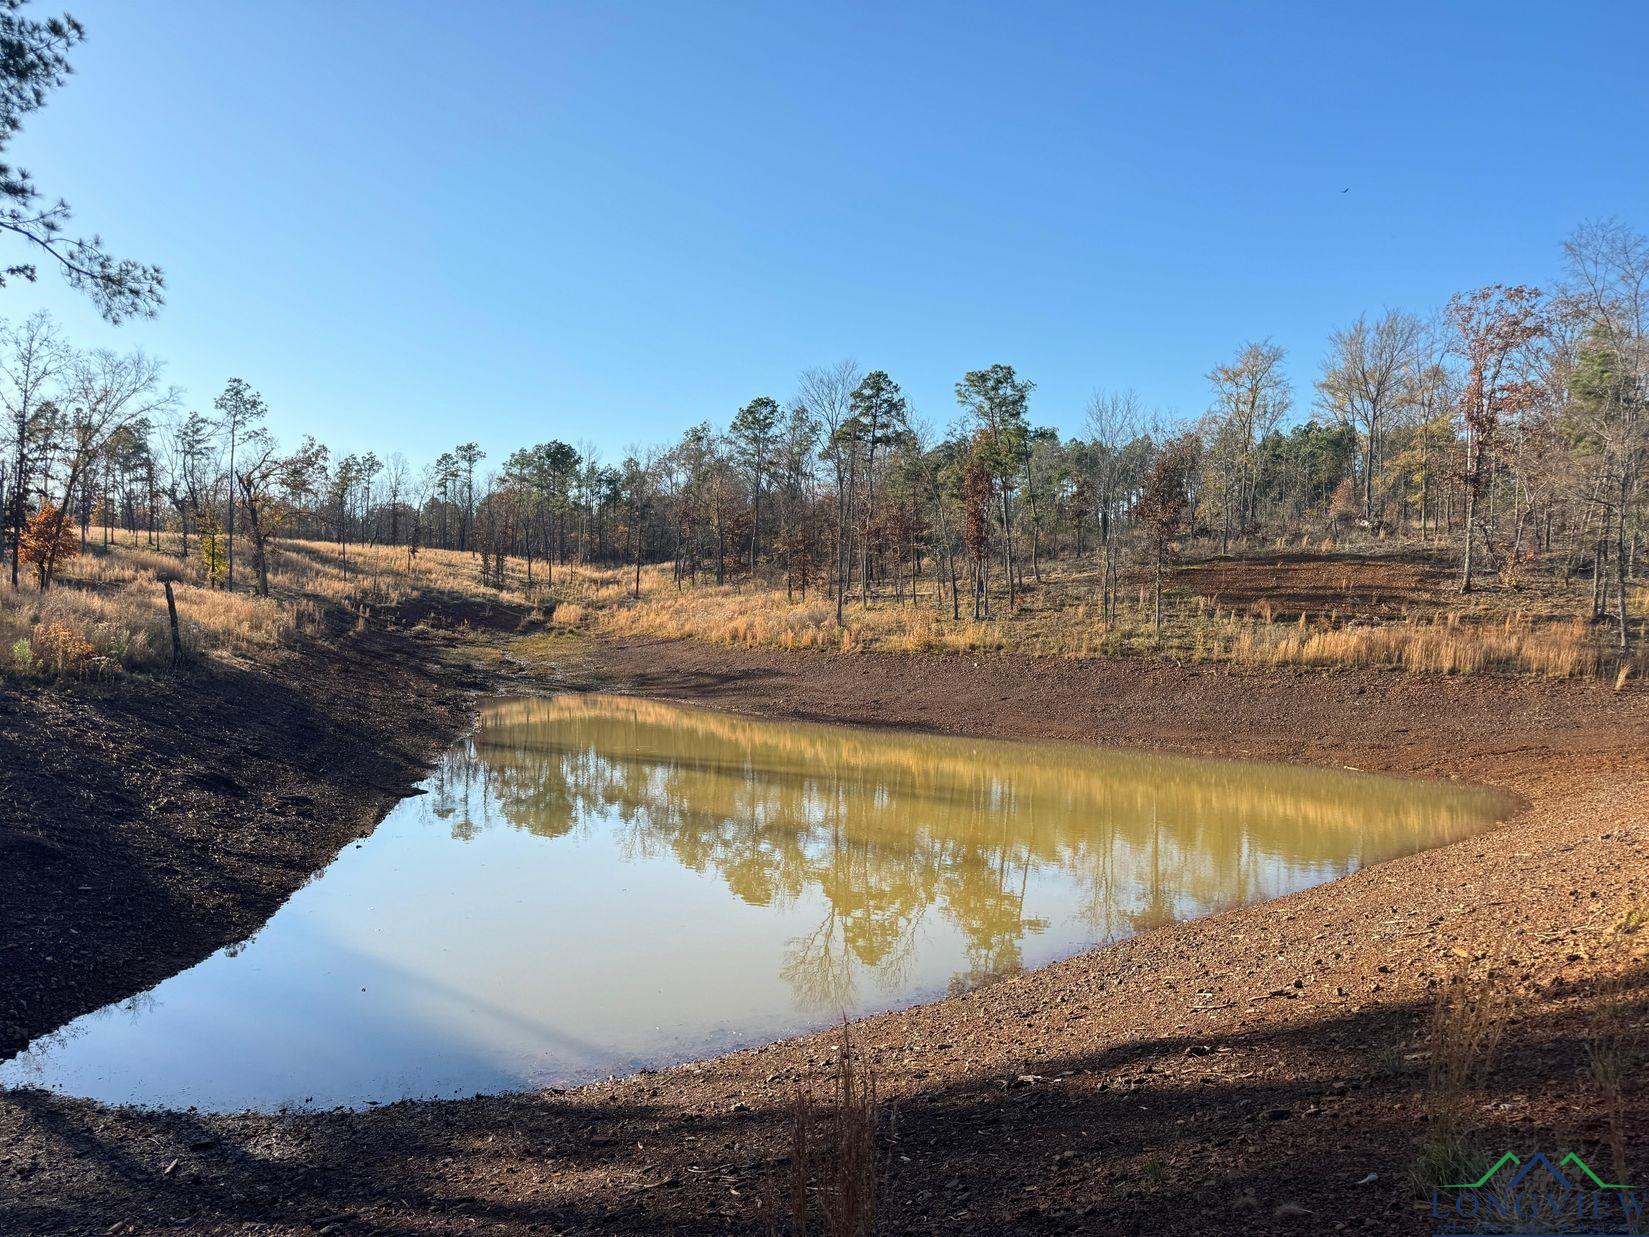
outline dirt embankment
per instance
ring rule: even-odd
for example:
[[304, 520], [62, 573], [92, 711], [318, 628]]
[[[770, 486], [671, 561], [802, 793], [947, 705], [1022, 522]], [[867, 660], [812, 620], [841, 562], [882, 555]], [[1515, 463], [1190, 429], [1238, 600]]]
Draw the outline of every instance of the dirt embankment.
[[150, 985], [257, 929], [293, 890], [411, 789], [470, 716], [470, 690], [484, 681], [440, 658], [437, 645], [378, 628], [354, 632], [340, 615], [333, 631], [260, 663], [187, 668], [177, 676], [51, 687], [8, 682], [0, 693], [0, 958], [0, 1059], [11, 1056], [36, 1034]]
[[[1530, 806], [1493, 833], [1269, 903], [1175, 926], [974, 993], [858, 1023], [853, 1036], [894, 1107], [883, 1220], [890, 1231], [1076, 1232], [1433, 1231], [1407, 1171], [1423, 1112], [1419, 1027], [1430, 991], [1465, 958], [1500, 955], [1522, 1001], [1476, 1122], [1484, 1142], [1520, 1150], [1586, 1148], [1608, 1162], [1603, 1108], [1585, 1070], [1601, 972], [1626, 966], [1646, 935], [1616, 932], [1623, 911], [1649, 906], [1649, 694], [1597, 685], [1329, 672], [1240, 672], [1163, 664], [797, 655], [638, 640], [599, 648], [560, 668], [563, 683], [616, 687], [773, 715], [1017, 737], [1128, 743], [1480, 780], [1517, 792]], [[382, 1232], [543, 1231], [765, 1231], [759, 1201], [784, 1174], [789, 1100], [798, 1081], [826, 1073], [837, 1036], [825, 1034], [564, 1094], [394, 1105], [368, 1113], [219, 1117], [117, 1110], [32, 1091], [0, 1096], [0, 1231]], [[280, 861], [240, 907], [236, 879], [208, 873], [284, 852], [288, 885], [365, 822], [318, 806], [306, 828], [270, 824], [230, 845], [220, 832], [184, 876], [150, 871], [127, 907], [149, 933], [115, 932], [57, 985], [50, 968], [7, 974], [5, 1001], [51, 1010], [42, 1026], [122, 993], [114, 978], [87, 986], [74, 975], [128, 976], [128, 992], [199, 954], [185, 948], [157, 961], [154, 925], [199, 919], [198, 944], [258, 922], [278, 900]], [[308, 704], [345, 731], [306, 750], [303, 778], [339, 777], [338, 811], [357, 811], [363, 787], [378, 810], [451, 726], [460, 689], [452, 674], [397, 643], [380, 669], [406, 676], [380, 706], [403, 727], [408, 694], [433, 692], [443, 710], [416, 739], [397, 734], [396, 776], [364, 776], [336, 755], [391, 746], [370, 720], [335, 721], [351, 690]], [[234, 760], [206, 765], [179, 753], [169, 768], [232, 773], [247, 814], [280, 813], [244, 769], [281, 748], [300, 713], [242, 733]], [[1642, 1166], [1645, 1131], [1635, 1109], [1629, 1136]], [[296, 850], [266, 849], [296, 831]]]

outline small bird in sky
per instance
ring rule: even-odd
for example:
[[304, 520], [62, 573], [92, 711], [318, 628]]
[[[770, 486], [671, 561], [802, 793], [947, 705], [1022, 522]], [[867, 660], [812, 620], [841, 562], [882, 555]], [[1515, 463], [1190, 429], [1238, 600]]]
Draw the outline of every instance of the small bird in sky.
[[1349, 193], [1349, 187], [1345, 187], [1347, 188], [1342, 189], [1342, 194]]

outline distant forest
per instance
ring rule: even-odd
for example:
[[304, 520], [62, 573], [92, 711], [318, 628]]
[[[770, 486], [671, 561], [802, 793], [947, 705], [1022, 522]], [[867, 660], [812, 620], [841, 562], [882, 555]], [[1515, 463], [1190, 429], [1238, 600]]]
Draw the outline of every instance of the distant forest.
[[213, 586], [267, 589], [256, 567], [275, 538], [331, 539], [345, 556], [353, 543], [469, 550], [482, 577], [499, 579], [514, 560], [534, 583], [552, 584], [558, 564], [669, 563], [680, 586], [753, 578], [798, 594], [826, 592], [841, 606], [934, 574], [946, 609], [986, 617], [1057, 557], [1094, 555], [1109, 607], [1123, 564], [1158, 563], [1186, 538], [1210, 539], [1223, 551], [1262, 538], [1368, 533], [1456, 545], [1464, 592], [1486, 571], [1512, 577], [1536, 552], [1564, 555], [1566, 572], [1590, 572], [1593, 612], [1630, 640], [1629, 583], [1641, 566], [1649, 443], [1649, 240], [1618, 221], [1583, 226], [1564, 245], [1566, 277], [1551, 290], [1497, 285], [1458, 295], [1430, 318], [1391, 309], [1330, 331], [1313, 390], [1292, 390], [1277, 345], [1248, 342], [1210, 369], [1208, 409], [1189, 421], [1151, 413], [1128, 391], [1095, 392], [1086, 409], [1086, 432], [1067, 437], [1035, 423], [1033, 380], [1000, 363], [962, 375], [954, 387], [959, 415], [942, 435], [915, 420], [894, 376], [846, 361], [804, 372], [787, 398], [757, 395], [725, 422], [689, 425], [678, 440], [614, 462], [555, 438], [492, 461], [470, 442], [417, 466], [397, 452], [338, 455], [314, 440], [282, 445], [264, 428], [265, 404], [248, 383], [233, 378], [208, 410], [183, 411], [152, 359], [73, 349], [44, 314], [6, 328], [0, 342], [0, 399], [6, 418], [0, 488], [10, 580], [47, 588], [70, 542], [128, 534], [158, 547], [165, 531], [192, 575]]

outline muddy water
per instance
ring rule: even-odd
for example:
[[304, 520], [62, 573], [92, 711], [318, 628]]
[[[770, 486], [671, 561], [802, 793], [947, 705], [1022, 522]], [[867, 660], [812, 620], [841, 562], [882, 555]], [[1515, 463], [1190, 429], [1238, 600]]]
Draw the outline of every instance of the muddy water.
[[1274, 896], [1480, 830], [1508, 809], [1490, 792], [1341, 772], [768, 722], [624, 697], [569, 695], [492, 702], [473, 736], [451, 751], [425, 786], [293, 897], [256, 935], [138, 996], [75, 1021], [0, 1068], [0, 1085], [38, 1085], [107, 1101], [220, 1109], [347, 1105], [573, 1083], [816, 1028], [839, 1017], [954, 992], [1167, 922]]

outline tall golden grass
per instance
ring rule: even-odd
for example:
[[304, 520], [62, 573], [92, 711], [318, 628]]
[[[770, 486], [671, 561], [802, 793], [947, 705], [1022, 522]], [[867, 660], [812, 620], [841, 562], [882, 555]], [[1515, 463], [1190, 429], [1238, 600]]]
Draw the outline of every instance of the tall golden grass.
[[1450, 675], [1497, 671], [1565, 678], [1594, 674], [1601, 662], [1595, 630], [1581, 619], [1537, 624], [1516, 614], [1497, 624], [1464, 622], [1457, 611], [1424, 620], [1408, 619], [1378, 624], [1283, 631], [1255, 626], [1243, 628], [1229, 650], [1232, 660], [1247, 664], [1385, 667]]
[[[173, 578], [185, 649], [246, 655], [278, 644], [332, 605], [364, 610], [429, 595], [499, 600], [533, 606], [559, 626], [612, 636], [647, 635], [791, 650], [990, 653], [1002, 651], [1054, 657], [1153, 656], [1257, 666], [1358, 666], [1441, 674], [1520, 673], [1553, 677], [1614, 676], [1618, 688], [1649, 673], [1649, 651], [1623, 661], [1608, 649], [1607, 631], [1569, 614], [1506, 612], [1503, 599], [1393, 619], [1326, 613], [1281, 622], [1267, 599], [1239, 609], [1196, 596], [1173, 595], [1163, 635], [1154, 630], [1152, 597], [1143, 588], [1106, 616], [1086, 578], [1055, 572], [1012, 613], [1000, 604], [990, 619], [951, 619], [949, 601], [929, 578], [919, 595], [850, 600], [838, 625], [832, 600], [817, 593], [802, 598], [751, 580], [722, 584], [677, 582], [666, 564], [643, 567], [638, 598], [633, 568], [556, 565], [549, 582], [540, 563], [529, 583], [521, 559], [512, 560], [502, 582], [482, 580], [477, 558], [461, 551], [375, 546], [348, 546], [295, 540], [281, 543], [270, 556], [271, 597], [255, 597], [251, 564], [237, 554], [237, 592], [205, 586], [196, 556], [181, 561], [176, 534], [162, 534], [159, 548], [125, 543], [98, 549], [95, 533], [87, 553], [68, 562], [59, 583], [47, 592], [0, 590], [0, 669], [90, 675], [163, 664], [171, 656], [161, 579]], [[1635, 615], [1649, 615], [1649, 592], [1638, 588], [1631, 599]]]
[[514, 580], [503, 590], [482, 586], [473, 558], [459, 552], [426, 550], [411, 558], [403, 547], [350, 547], [346, 558], [332, 545], [298, 541], [283, 543], [270, 556], [270, 597], [255, 596], [253, 567], [237, 553], [237, 591], [206, 585], [198, 558], [182, 559], [176, 535], [163, 534], [160, 548], [118, 543], [103, 548], [95, 532], [84, 553], [67, 561], [53, 587], [43, 592], [27, 584], [15, 591], [0, 587], [0, 670], [72, 677], [97, 677], [121, 670], [157, 667], [171, 662], [171, 644], [162, 580], [172, 579], [182, 642], [187, 652], [247, 655], [271, 647], [316, 620], [322, 606], [370, 607], [394, 604], [416, 594], [443, 593], [459, 596], [526, 596]]
[[[581, 605], [577, 613], [603, 634], [685, 637], [728, 645], [771, 646], [787, 649], [824, 649], [848, 652], [865, 649], [901, 652], [938, 651], [982, 651], [1004, 648], [999, 628], [993, 623], [949, 622], [924, 606], [879, 604], [871, 608], [848, 607], [842, 627], [836, 624], [834, 605], [829, 599], [789, 600], [781, 593], [724, 586], [703, 586], [689, 591], [646, 593], [638, 600], [623, 597]], [[562, 619], [567, 611], [559, 606], [555, 617]]]
[[1620, 680], [1643, 673], [1644, 653], [1624, 664], [1606, 654], [1606, 632], [1580, 618], [1460, 609], [1379, 621], [1343, 619], [1335, 613], [1280, 622], [1267, 601], [1245, 610], [1225, 609], [1201, 597], [1171, 600], [1165, 633], [1157, 637], [1149, 594], [1126, 599], [1117, 614], [1107, 618], [1094, 598], [1078, 596], [1029, 605], [1010, 616], [953, 620], [931, 594], [918, 600], [873, 599], [869, 607], [852, 600], [839, 627], [829, 598], [792, 599], [782, 592], [746, 584], [676, 588], [663, 568], [644, 570], [640, 598], [631, 597], [628, 573], [576, 572], [559, 587], [570, 598], [555, 610], [557, 620], [604, 634], [691, 638], [720, 644], [850, 652], [1005, 651], [1064, 657], [1155, 655], [1258, 666], [1380, 667], [1435, 674], [1518, 673], [1563, 678], [1609, 673]]

